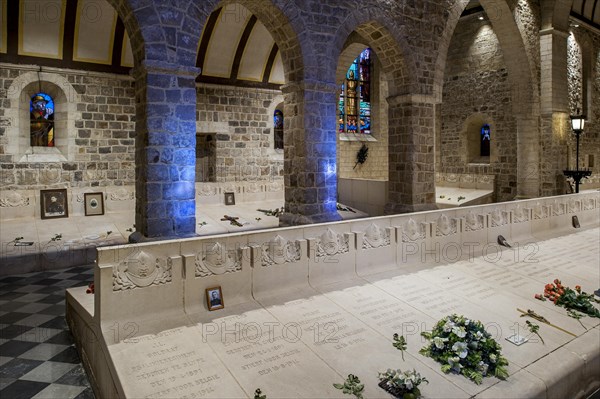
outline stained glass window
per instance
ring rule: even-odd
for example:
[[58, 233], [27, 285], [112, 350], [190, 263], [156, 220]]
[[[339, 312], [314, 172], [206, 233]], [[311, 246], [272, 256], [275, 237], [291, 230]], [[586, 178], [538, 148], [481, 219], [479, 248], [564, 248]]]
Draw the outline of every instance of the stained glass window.
[[30, 145], [33, 146], [54, 147], [54, 103], [52, 97], [45, 93], [40, 92], [32, 96], [30, 103]]
[[491, 136], [490, 127], [488, 124], [484, 124], [481, 129], [480, 155], [481, 156], [490, 156], [490, 148]]
[[338, 125], [338, 131], [341, 133], [352, 133], [371, 134], [371, 76], [372, 72], [371, 67], [371, 49], [367, 48], [355, 59], [347, 72], [345, 82], [341, 87], [341, 91], [338, 103], [338, 112], [339, 116]]
[[283, 136], [284, 116], [281, 110], [276, 109], [274, 112], [274, 149], [284, 149], [283, 140]]

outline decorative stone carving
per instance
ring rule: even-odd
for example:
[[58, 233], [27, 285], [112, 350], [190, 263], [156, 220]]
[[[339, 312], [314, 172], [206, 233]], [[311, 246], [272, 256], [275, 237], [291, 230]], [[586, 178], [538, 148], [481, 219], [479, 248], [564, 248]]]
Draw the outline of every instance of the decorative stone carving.
[[168, 283], [172, 281], [172, 262], [171, 258], [159, 258], [142, 251], [132, 259], [128, 259], [113, 267], [113, 291], [120, 291], [146, 287], [152, 285], [159, 285]]
[[121, 201], [134, 200], [135, 196], [135, 192], [125, 189], [127, 188], [118, 188], [118, 189], [112, 192], [109, 196], [110, 200], [117, 201]]
[[465, 231], [478, 231], [483, 229], [484, 227], [484, 216], [482, 215], [476, 215], [471, 211], [469, 211], [465, 217]]
[[283, 191], [283, 182], [278, 181], [276, 182], [270, 182], [267, 186], [267, 190], [270, 192], [276, 192]]
[[198, 192], [198, 196], [202, 196], [206, 197], [209, 196], [214, 196], [218, 195], [218, 189], [216, 186], [207, 184], [201, 184], [203, 183], [199, 184], [197, 192]]
[[562, 202], [560, 202], [557, 200], [556, 199], [552, 205], [552, 214], [555, 216], [563, 215], [565, 212], [565, 204]]
[[453, 183], [458, 182], [459, 178], [458, 175], [454, 174], [447, 174], [446, 177], [446, 181], [449, 182]]
[[372, 223], [365, 232], [362, 247], [363, 249], [376, 248], [390, 245], [390, 234], [388, 229], [378, 227], [378, 226]]
[[228, 183], [223, 186], [223, 192], [229, 192], [240, 193], [239, 186], [238, 186], [232, 183]]
[[245, 192], [250, 193], [258, 193], [263, 191], [260, 184], [256, 183], [249, 183], [245, 188]]
[[301, 255], [300, 242], [298, 241], [289, 241], [278, 235], [269, 242], [262, 245], [262, 266], [265, 267], [271, 266], [275, 264], [279, 265], [287, 263], [294, 263], [300, 260]]
[[227, 250], [227, 247], [217, 242], [203, 253], [197, 253], [195, 260], [195, 277], [206, 277], [212, 275], [219, 275], [241, 271], [241, 252], [234, 250]]
[[411, 217], [404, 227], [402, 233], [402, 242], [409, 242], [421, 240], [425, 239], [426, 236], [424, 224], [417, 224]]
[[507, 220], [506, 216], [504, 212], [498, 208], [496, 208], [491, 214], [491, 227], [498, 227], [507, 224]]
[[466, 183], [471, 183], [475, 180], [473, 175], [470, 174], [460, 175], [460, 181]]
[[0, 199], [0, 207], [24, 207], [30, 205], [30, 198], [22, 195], [15, 191], [10, 191], [7, 195]]
[[581, 210], [581, 204], [579, 200], [574, 200], [572, 199], [568, 201], [568, 213], [573, 213], [577, 212]]
[[457, 233], [457, 224], [455, 219], [448, 218], [445, 214], [441, 214], [437, 220], [436, 227], [436, 236], [446, 236]]
[[348, 237], [341, 234], [335, 234], [332, 230], [328, 228], [327, 231], [320, 236], [317, 244], [316, 253], [317, 258], [328, 256], [331, 256], [339, 254], [348, 253], [349, 251], [349, 241]]
[[488, 184], [492, 182], [492, 178], [488, 175], [479, 175], [478, 178], [478, 183]]
[[548, 214], [547, 207], [538, 202], [537, 202], [533, 208], [533, 218], [537, 220], [542, 219], [548, 218]]
[[515, 223], [520, 223], [524, 222], [529, 221], [529, 216], [527, 211], [519, 205], [513, 210], [513, 218], [512, 222]]
[[595, 208], [595, 202], [593, 198], [587, 198], [582, 200], [582, 206], [584, 210], [591, 210]]

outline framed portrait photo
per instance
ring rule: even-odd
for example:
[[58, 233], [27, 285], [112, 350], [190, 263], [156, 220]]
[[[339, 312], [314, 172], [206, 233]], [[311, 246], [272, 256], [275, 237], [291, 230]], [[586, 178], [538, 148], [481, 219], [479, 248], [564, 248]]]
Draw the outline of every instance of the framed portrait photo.
[[68, 217], [68, 210], [67, 189], [50, 189], [48, 190], [40, 190], [41, 219], [48, 219]]
[[216, 286], [218, 287], [207, 288], [206, 291], [207, 306], [209, 311], [212, 311], [224, 308], [224, 303], [221, 288], [220, 286]]
[[233, 192], [225, 192], [224, 195], [225, 205], [235, 205], [235, 193]]
[[104, 207], [103, 196], [104, 196], [102, 192], [97, 192], [93, 193], [84, 193], [85, 215], [86, 216], [104, 215]]

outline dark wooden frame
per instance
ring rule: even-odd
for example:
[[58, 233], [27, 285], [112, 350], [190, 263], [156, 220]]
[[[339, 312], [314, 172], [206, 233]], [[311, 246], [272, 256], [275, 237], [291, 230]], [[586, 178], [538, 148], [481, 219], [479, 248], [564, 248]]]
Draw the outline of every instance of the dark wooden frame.
[[[64, 218], [69, 216], [68, 207], [68, 200], [67, 189], [49, 189], [45, 190], [40, 190], [40, 201], [41, 219], [49, 219]], [[54, 196], [62, 198], [63, 214], [57, 215], [50, 215], [47, 209], [47, 200], [50, 201], [51, 196]]]
[[[105, 211], [104, 210], [104, 192], [94, 192], [92, 193], [84, 193], [84, 198], [85, 216], [95, 216], [104, 215]], [[91, 209], [91, 205], [90, 203], [92, 199], [97, 199], [100, 205], [100, 213], [96, 213], [96, 211]]]
[[[207, 288], [206, 291], [206, 295], [207, 307], [209, 311], [212, 311], [225, 308], [224, 307], [224, 301], [222, 293], [221, 286], [214, 286], [216, 287]], [[221, 305], [218, 305], [212, 306], [210, 300], [210, 293], [214, 291], [218, 291], [219, 296]]]
[[224, 199], [225, 205], [229, 206], [230, 205], [235, 205], [235, 193], [233, 192], [225, 192], [224, 195]]

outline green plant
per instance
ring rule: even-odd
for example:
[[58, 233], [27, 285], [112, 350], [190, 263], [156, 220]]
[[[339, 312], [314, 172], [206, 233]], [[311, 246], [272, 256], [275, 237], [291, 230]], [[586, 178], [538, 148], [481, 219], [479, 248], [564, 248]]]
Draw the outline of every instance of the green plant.
[[254, 399], [267, 399], [267, 397], [266, 395], [262, 395], [261, 389], [259, 388], [257, 388], [254, 393]]
[[463, 200], [467, 198], [463, 196], [459, 196], [457, 200], [457, 202], [461, 202], [459, 201]]
[[431, 332], [424, 332], [420, 334], [432, 342], [420, 350], [421, 354], [432, 358], [442, 364], [441, 370], [446, 373], [455, 372], [463, 375], [480, 385], [484, 376], [493, 375], [504, 380], [508, 375], [506, 368], [508, 362], [501, 354], [501, 347], [485, 329], [481, 322], [468, 319], [463, 316], [453, 314], [438, 321]]
[[62, 234], [58, 233], [60, 234], [56, 234], [49, 240], [54, 241], [58, 241], [62, 240]]
[[362, 393], [364, 390], [364, 384], [361, 384], [360, 379], [356, 376], [352, 374], [349, 374], [346, 380], [342, 384], [334, 383], [333, 385], [336, 389], [340, 389], [345, 394], [354, 395], [358, 399], [363, 399]]
[[[568, 315], [574, 317], [577, 313], [573, 311], [578, 311], [592, 317], [600, 318], [600, 311], [591, 302], [598, 302], [593, 296], [582, 291], [580, 286], [576, 285], [574, 290], [567, 286], [563, 286], [559, 279], [555, 279], [553, 283], [546, 284], [545, 287], [543, 296], [552, 301], [555, 305], [564, 307], [567, 311], [571, 311]], [[535, 297], [539, 299], [539, 293]]]
[[358, 164], [362, 164], [361, 165], [365, 163], [368, 157], [368, 152], [369, 148], [364, 143], [359, 150], [358, 150], [356, 158], [356, 162], [353, 168], [354, 169]]
[[545, 343], [543, 339], [539, 333], [539, 325], [536, 324], [531, 322], [528, 320], [526, 320], [526, 324], [530, 332], [538, 336], [543, 344], [545, 345]]
[[380, 381], [379, 386], [397, 398], [408, 399], [415, 399], [420, 397], [421, 393], [418, 387], [421, 383], [428, 383], [427, 379], [423, 377], [413, 369], [412, 371], [408, 370], [403, 372], [399, 369], [396, 370], [388, 369], [385, 373], [379, 373], [378, 377]]
[[404, 362], [404, 351], [405, 351], [407, 347], [407, 343], [404, 337], [400, 336], [396, 333], [392, 336], [394, 341], [393, 346], [397, 349], [401, 351], [402, 359]]

